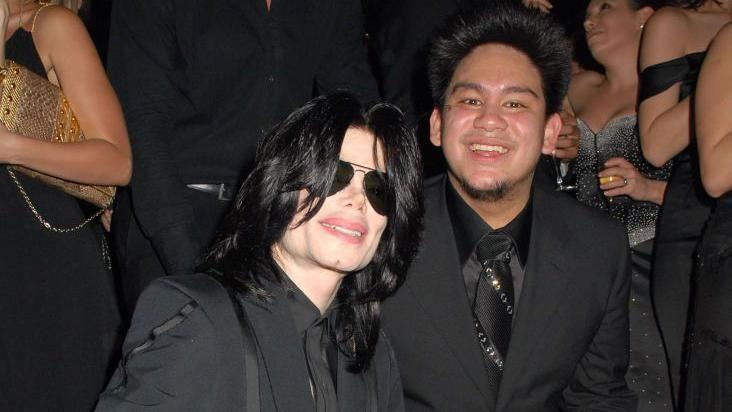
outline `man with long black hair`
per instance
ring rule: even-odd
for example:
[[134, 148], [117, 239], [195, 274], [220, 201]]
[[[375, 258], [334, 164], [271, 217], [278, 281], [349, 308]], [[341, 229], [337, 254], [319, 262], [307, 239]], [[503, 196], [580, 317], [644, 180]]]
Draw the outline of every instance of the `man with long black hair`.
[[100, 399], [97, 411], [301, 411], [396, 412], [404, 410], [399, 374], [389, 342], [380, 330], [380, 304], [401, 282], [416, 250], [422, 219], [420, 158], [414, 137], [405, 126], [400, 110], [384, 103], [367, 110], [351, 95], [341, 93], [318, 97], [292, 113], [266, 136], [258, 147], [254, 170], [243, 184], [204, 261], [207, 273], [158, 279], [142, 294], [123, 348], [123, 360]]
[[403, 286], [384, 305], [383, 324], [393, 343], [402, 374], [407, 411], [473, 411], [634, 410], [636, 399], [625, 383], [628, 358], [629, 249], [624, 229], [602, 214], [533, 181], [539, 155], [552, 153], [562, 124], [559, 114], [570, 75], [570, 46], [558, 27], [537, 11], [529, 10], [516, 3], [506, 2], [453, 20], [437, 37], [430, 51], [429, 76], [435, 105], [430, 120], [430, 140], [442, 149], [448, 166], [447, 173], [427, 181], [425, 189], [425, 230], [421, 247]]

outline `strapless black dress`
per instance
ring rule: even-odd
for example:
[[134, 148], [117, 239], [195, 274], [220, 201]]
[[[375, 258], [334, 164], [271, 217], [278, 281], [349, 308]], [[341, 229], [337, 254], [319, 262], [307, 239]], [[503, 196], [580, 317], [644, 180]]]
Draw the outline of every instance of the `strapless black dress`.
[[[0, 165], [0, 411], [87, 411], [92, 409], [107, 380], [111, 358], [117, 353], [115, 345], [120, 335], [120, 321], [112, 274], [107, 268], [103, 257], [101, 226], [96, 222], [72, 233], [55, 233], [44, 228], [28, 207], [15, 184], [10, 178], [4, 165]], [[67, 227], [81, 223], [85, 217], [76, 199], [35, 179], [15, 173], [41, 214], [55, 225]], [[31, 34], [20, 29], [6, 43], [7, 56], [44, 77], [45, 71], [34, 46]]]
[[[655, 243], [652, 282], [652, 296], [667, 355], [674, 388], [677, 397], [683, 366], [682, 354], [687, 330], [687, 322], [689, 317], [690, 285], [695, 264], [695, 254], [713, 203], [704, 190], [700, 180], [698, 157], [693, 143], [673, 159], [673, 168], [660, 214]], [[680, 100], [693, 94], [700, 68], [706, 52], [698, 52], [646, 68], [641, 74], [640, 100], [654, 96], [681, 82]]]

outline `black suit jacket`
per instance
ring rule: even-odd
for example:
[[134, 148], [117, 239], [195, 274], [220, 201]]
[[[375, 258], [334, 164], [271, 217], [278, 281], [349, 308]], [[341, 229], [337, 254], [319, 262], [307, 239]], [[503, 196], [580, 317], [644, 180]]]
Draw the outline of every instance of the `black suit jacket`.
[[511, 340], [495, 410], [491, 405], [488, 378], [474, 328], [450, 220], [445, 201], [445, 176], [439, 176], [427, 182], [425, 190], [425, 232], [420, 250], [403, 286], [383, 306], [383, 325], [395, 349], [404, 387], [407, 411], [482, 411], [635, 410], [635, 395], [627, 388], [624, 376], [628, 360], [628, 303], [630, 279], [629, 252], [626, 235], [622, 227], [607, 217], [566, 196], [536, 185], [534, 189], [531, 239], [520, 301], [515, 315]]
[[312, 98], [315, 91], [324, 94], [348, 88], [367, 101], [378, 99], [376, 83], [367, 64], [361, 4], [359, 0], [298, 0], [274, 1], [268, 13], [265, 0], [115, 0], [111, 19], [108, 74], [121, 102], [129, 132], [134, 160], [134, 171], [130, 185], [131, 201], [119, 206], [131, 207], [143, 233], [151, 242], [167, 275], [190, 274], [194, 268], [194, 258], [210, 239], [199, 239], [196, 228], [197, 218], [185, 185], [193, 183], [223, 183], [235, 185], [247, 174], [255, 155], [256, 146], [261, 136], [294, 109]]
[[[243, 341], [239, 322], [228, 294], [219, 282], [206, 275], [199, 275], [161, 278], [153, 282], [141, 296], [123, 348], [123, 359], [97, 405], [97, 411], [135, 411], [144, 410], [167, 411], [246, 411], [246, 382]], [[261, 411], [314, 411], [305, 357], [284, 292], [280, 287], [267, 288], [273, 293], [272, 304], [265, 304], [245, 298], [243, 305], [257, 343]], [[377, 345], [371, 367], [375, 370], [378, 411], [400, 411], [404, 408], [400, 380], [390, 345], [383, 335]], [[339, 408], [344, 411], [368, 411], [369, 405], [365, 374], [348, 372], [345, 356], [338, 354], [337, 391]]]

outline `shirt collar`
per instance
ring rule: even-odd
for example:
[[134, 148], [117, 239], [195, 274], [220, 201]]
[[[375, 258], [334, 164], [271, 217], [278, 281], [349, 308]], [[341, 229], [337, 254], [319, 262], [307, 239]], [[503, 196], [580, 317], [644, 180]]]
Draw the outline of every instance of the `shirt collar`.
[[322, 315], [317, 307], [305, 294], [287, 275], [275, 262], [273, 269], [279, 272], [287, 299], [288, 305], [292, 314], [295, 324], [299, 336], [303, 336], [308, 329], [321, 323], [325, 322], [324, 326], [328, 327], [328, 320], [333, 309], [333, 304], [330, 305]]
[[533, 193], [525, 206], [517, 216], [504, 227], [494, 229], [483, 220], [459, 195], [449, 179], [446, 179], [446, 202], [455, 237], [456, 243], [461, 264], [463, 267], [473, 253], [478, 242], [486, 233], [496, 230], [504, 231], [512, 238], [519, 257], [521, 267], [525, 266], [527, 260], [531, 231], [533, 199]]

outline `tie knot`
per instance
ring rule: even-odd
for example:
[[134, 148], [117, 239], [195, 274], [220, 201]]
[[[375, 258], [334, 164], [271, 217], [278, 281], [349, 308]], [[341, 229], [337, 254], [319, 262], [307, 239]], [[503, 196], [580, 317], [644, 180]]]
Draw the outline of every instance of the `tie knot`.
[[487, 261], [494, 260], [502, 260], [508, 262], [510, 259], [510, 251], [513, 246], [512, 238], [506, 233], [498, 231], [493, 231], [484, 235], [478, 243], [476, 250], [477, 257], [480, 263], [483, 264]]

